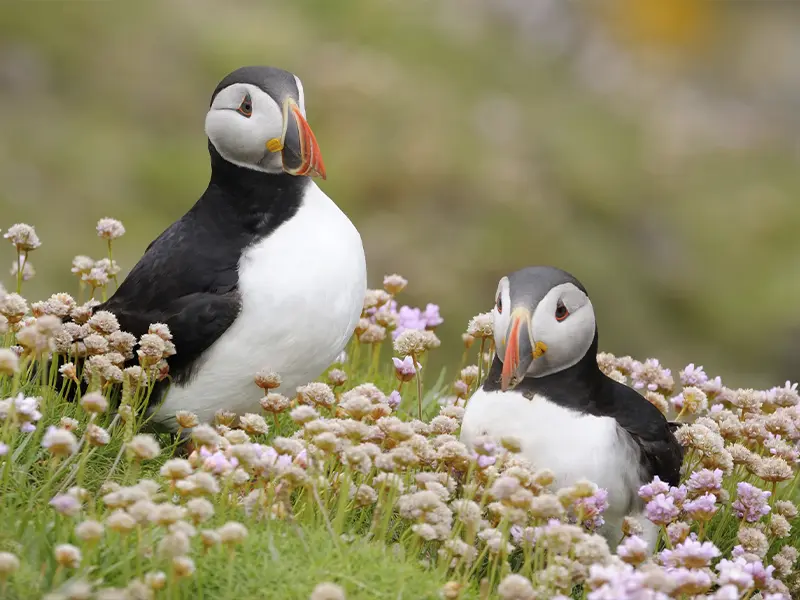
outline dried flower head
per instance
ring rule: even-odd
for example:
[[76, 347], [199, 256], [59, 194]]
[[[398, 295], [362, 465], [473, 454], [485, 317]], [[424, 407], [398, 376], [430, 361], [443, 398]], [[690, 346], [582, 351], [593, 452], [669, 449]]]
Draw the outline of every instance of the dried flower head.
[[280, 375], [267, 369], [262, 369], [255, 375], [255, 382], [257, 386], [267, 391], [278, 388], [281, 383], [281, 379]]
[[61, 566], [67, 568], [78, 568], [82, 559], [81, 551], [76, 547], [70, 544], [60, 544], [55, 547], [54, 552], [56, 562]]
[[383, 283], [384, 289], [390, 294], [394, 296], [404, 290], [408, 283], [408, 281], [403, 277], [397, 274], [393, 274], [384, 276]]
[[313, 382], [297, 388], [298, 401], [303, 404], [321, 406], [327, 408], [331, 407], [335, 403], [336, 399], [334, 394], [330, 387], [326, 384], [321, 382]]
[[180, 556], [173, 558], [172, 563], [173, 571], [176, 577], [181, 578], [190, 577], [195, 571], [195, 565], [193, 560], [185, 556]]
[[475, 339], [473, 336], [467, 333], [463, 333], [462, 336], [462, 341], [466, 350], [470, 349], [474, 343]]
[[263, 417], [259, 415], [251, 413], [247, 413], [240, 417], [240, 425], [244, 431], [251, 435], [267, 435], [269, 428]]
[[199, 422], [197, 415], [189, 411], [182, 410], [176, 412], [176, 421], [181, 428], [186, 429], [191, 429], [197, 426]]
[[333, 387], [338, 387], [344, 385], [348, 379], [347, 374], [343, 370], [339, 369], [332, 369], [328, 374], [328, 383]]

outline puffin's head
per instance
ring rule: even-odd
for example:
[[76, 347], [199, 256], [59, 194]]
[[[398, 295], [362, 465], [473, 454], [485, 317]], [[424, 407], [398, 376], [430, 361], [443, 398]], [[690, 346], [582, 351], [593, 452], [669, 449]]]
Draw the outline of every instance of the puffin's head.
[[523, 269], [502, 278], [499, 283], [493, 313], [495, 344], [498, 356], [503, 362], [501, 389], [514, 388], [525, 376], [542, 377], [567, 369], [578, 363], [591, 347], [596, 333], [595, 317], [592, 305], [582, 284], [570, 274], [552, 267], [537, 266]]
[[293, 175], [326, 176], [325, 169], [316, 139], [305, 118], [304, 94], [301, 80], [291, 73], [277, 68], [262, 66], [241, 67], [227, 75], [214, 90], [205, 122], [205, 130], [211, 144], [224, 159], [239, 166], [269, 173], [285, 172]]

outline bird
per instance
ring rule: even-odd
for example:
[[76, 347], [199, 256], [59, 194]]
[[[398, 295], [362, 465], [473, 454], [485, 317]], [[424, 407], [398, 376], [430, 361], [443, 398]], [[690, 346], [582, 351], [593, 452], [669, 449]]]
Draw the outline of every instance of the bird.
[[213, 90], [205, 121], [211, 170], [208, 186], [192, 207], [153, 241], [110, 298], [93, 309], [114, 314], [122, 330], [139, 337], [155, 322], [168, 325], [176, 353], [168, 359], [169, 377], [151, 392], [147, 418], [156, 432], [177, 432], [176, 411], [192, 411], [201, 422], [209, 422], [218, 409], [236, 413], [258, 412], [263, 393], [254, 382], [255, 375], [263, 369], [279, 374], [282, 383], [276, 391], [293, 395], [295, 388], [315, 380], [342, 353], [360, 318], [366, 289], [366, 261], [360, 233], [341, 209], [324, 193], [312, 178], [327, 178], [319, 145], [307, 121], [303, 84], [294, 73], [271, 66], [243, 66], [226, 75]]
[[585, 479], [606, 490], [608, 506], [603, 514], [605, 523], [597, 530], [614, 550], [622, 539], [623, 519], [629, 515], [637, 518], [643, 528], [642, 538], [652, 550], [658, 540], [658, 528], [643, 517], [644, 502], [638, 495], [639, 488], [657, 476], [664, 482], [677, 487], [684, 453], [673, 433], [675, 428], [658, 409], [637, 392], [605, 375], [597, 363], [598, 335], [595, 312], [585, 287], [572, 274], [551, 266], [529, 266], [502, 277], [498, 285], [492, 315], [496, 353], [485, 380], [465, 404], [460, 440], [471, 449], [481, 435], [496, 439], [511, 435], [519, 439], [521, 455], [536, 467], [552, 470], [555, 488], [567, 487]]

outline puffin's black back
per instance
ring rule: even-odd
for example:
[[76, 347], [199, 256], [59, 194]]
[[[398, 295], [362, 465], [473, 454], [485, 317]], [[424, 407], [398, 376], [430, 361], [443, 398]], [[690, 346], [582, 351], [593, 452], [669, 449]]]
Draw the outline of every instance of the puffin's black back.
[[121, 329], [137, 336], [147, 332], [150, 323], [161, 322], [170, 326], [177, 354], [168, 360], [172, 381], [182, 384], [191, 377], [197, 359], [234, 321], [241, 307], [238, 286], [238, 262], [246, 247], [268, 235], [297, 213], [308, 178], [282, 174], [269, 174], [236, 166], [224, 160], [209, 142], [212, 170], [210, 182], [205, 192], [189, 211], [154, 240], [111, 298], [94, 310], [109, 310], [118, 317]]
[[[525, 377], [513, 390], [529, 398], [538, 394], [563, 407], [592, 415], [613, 417], [631, 436], [642, 453], [642, 481], [650, 481], [656, 474], [662, 480], [674, 486], [679, 484], [684, 451], [673, 435], [671, 425], [659, 410], [634, 390], [607, 377], [600, 369], [597, 363], [598, 336], [597, 331], [589, 350], [579, 362], [572, 367], [544, 377]], [[496, 354], [483, 386], [484, 391], [501, 391], [500, 383], [503, 365]]]

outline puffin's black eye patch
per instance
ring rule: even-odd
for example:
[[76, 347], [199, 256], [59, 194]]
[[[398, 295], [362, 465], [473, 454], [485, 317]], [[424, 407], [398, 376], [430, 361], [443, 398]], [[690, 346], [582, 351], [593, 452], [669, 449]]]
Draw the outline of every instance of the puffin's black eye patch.
[[252, 115], [252, 102], [250, 94], [246, 93], [240, 105], [236, 111], [248, 118]]

